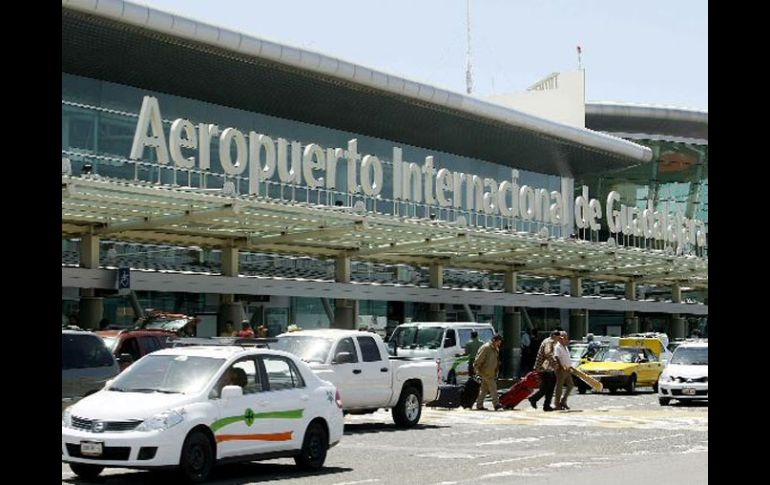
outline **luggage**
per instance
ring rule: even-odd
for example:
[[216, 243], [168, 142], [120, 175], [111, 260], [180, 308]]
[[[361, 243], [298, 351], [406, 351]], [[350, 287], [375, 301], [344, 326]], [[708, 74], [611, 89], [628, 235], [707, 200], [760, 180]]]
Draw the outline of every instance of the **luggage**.
[[594, 378], [582, 371], [576, 368], [570, 368], [572, 374], [580, 379], [591, 387], [595, 391], [599, 392], [603, 390], [603, 384], [598, 380]]
[[481, 386], [481, 378], [475, 375], [468, 378], [465, 384], [461, 397], [461, 403], [462, 407], [467, 408], [471, 408], [474, 404], [479, 394]]
[[519, 403], [530, 395], [541, 383], [541, 378], [539, 372], [535, 371], [532, 371], [528, 373], [505, 393], [500, 397], [499, 401], [502, 406], [507, 409], [512, 409]]
[[464, 389], [463, 385], [450, 385], [440, 385], [437, 399], [426, 404], [426, 406], [434, 407], [455, 408], [459, 407], [461, 404], [461, 397]]

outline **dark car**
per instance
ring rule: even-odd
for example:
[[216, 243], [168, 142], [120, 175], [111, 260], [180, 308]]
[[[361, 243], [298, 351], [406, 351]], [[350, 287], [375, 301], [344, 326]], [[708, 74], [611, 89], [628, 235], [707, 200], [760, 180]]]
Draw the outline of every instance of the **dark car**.
[[103, 388], [106, 382], [116, 376], [119, 372], [119, 368], [115, 359], [100, 337], [89, 331], [62, 329], [62, 347], [61, 352], [62, 374], [62, 409], [82, 398]]
[[168, 340], [177, 336], [174, 332], [162, 330], [150, 330], [141, 329], [137, 330], [106, 330], [94, 332], [103, 339], [107, 347], [118, 360], [121, 371], [142, 357], [157, 350], [164, 348], [169, 347]]

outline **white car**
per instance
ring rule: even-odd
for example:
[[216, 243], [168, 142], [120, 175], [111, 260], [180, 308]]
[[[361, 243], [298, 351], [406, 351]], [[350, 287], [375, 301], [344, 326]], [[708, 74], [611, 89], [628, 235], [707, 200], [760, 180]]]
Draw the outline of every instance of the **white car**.
[[68, 463], [75, 474], [85, 478], [94, 478], [106, 467], [151, 469], [177, 467], [187, 481], [205, 482], [216, 463], [257, 460], [280, 457], [292, 457], [300, 468], [317, 469], [323, 465], [328, 449], [340, 442], [344, 426], [341, 400], [335, 386], [318, 378], [305, 363], [289, 353], [253, 347], [206, 345], [159, 350], [140, 359], [100, 391], [85, 398], [62, 413], [62, 461]]
[[663, 406], [668, 405], [673, 398], [680, 401], [689, 400], [703, 400], [708, 401], [708, 345], [707, 341], [695, 341], [683, 343], [676, 348], [669, 363], [661, 375], [659, 381], [659, 403]]

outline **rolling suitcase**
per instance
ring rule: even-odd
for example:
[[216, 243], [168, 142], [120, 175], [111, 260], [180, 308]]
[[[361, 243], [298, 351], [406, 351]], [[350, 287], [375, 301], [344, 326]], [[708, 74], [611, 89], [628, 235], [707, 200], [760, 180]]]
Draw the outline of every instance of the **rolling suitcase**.
[[538, 388], [541, 381], [540, 374], [536, 371], [532, 371], [528, 373], [508, 391], [500, 397], [499, 401], [502, 406], [507, 409], [512, 409], [519, 403], [530, 395], [534, 389]]
[[461, 403], [462, 407], [467, 408], [471, 408], [474, 404], [479, 394], [481, 386], [481, 379], [477, 376], [469, 377], [465, 384], [461, 397]]
[[464, 385], [440, 385], [437, 399], [426, 404], [428, 406], [433, 407], [456, 408], [461, 405], [461, 397], [464, 389]]

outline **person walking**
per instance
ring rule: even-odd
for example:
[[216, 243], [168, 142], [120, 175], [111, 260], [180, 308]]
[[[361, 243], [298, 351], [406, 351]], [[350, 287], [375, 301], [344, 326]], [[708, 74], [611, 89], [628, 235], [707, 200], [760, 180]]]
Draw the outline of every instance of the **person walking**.
[[480, 391], [476, 401], [476, 410], [485, 410], [483, 403], [487, 393], [491, 394], [494, 410], [502, 409], [502, 405], [499, 402], [496, 383], [499, 359], [499, 351], [503, 340], [501, 335], [495, 335], [490, 342], [485, 343], [480, 347], [474, 360], [473, 367], [475, 372], [482, 380]]
[[[566, 331], [562, 331], [555, 346], [555, 353], [559, 365], [556, 371], [556, 383], [554, 397], [554, 406], [556, 410], [569, 410], [567, 403], [567, 399], [573, 388], [573, 383], [572, 374], [570, 370], [572, 366], [568, 349], [569, 339], [568, 335]], [[566, 389], [562, 397], [562, 390], [566, 384]]]
[[543, 404], [543, 410], [547, 412], [555, 410], [551, 405], [556, 379], [555, 372], [559, 365], [554, 352], [554, 347], [560, 335], [561, 329], [552, 330], [550, 337], [543, 340], [538, 350], [535, 362], [534, 369], [540, 373], [541, 379], [541, 385], [539, 390], [528, 399], [533, 408], [537, 408], [537, 402], [541, 397], [545, 396], [545, 400]]
[[239, 331], [237, 336], [243, 338], [254, 338], [255, 336], [253, 329], [252, 329], [248, 320], [243, 320], [242, 323], [242, 329]]

